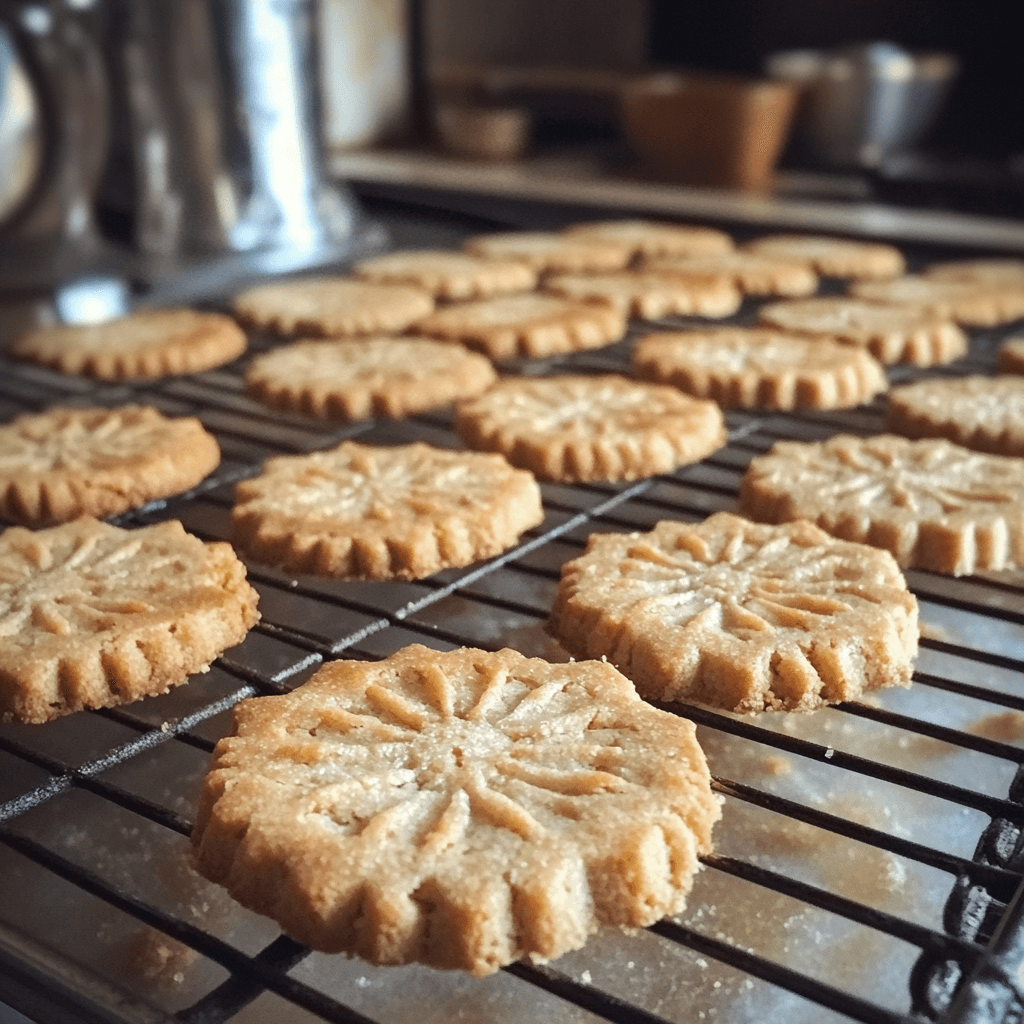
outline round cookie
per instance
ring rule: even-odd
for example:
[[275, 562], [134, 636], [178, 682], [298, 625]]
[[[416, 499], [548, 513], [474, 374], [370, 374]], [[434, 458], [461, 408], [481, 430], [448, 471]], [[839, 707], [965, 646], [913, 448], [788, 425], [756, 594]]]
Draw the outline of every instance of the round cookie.
[[336, 341], [305, 341], [279, 348], [255, 358], [245, 374], [247, 389], [254, 398], [270, 406], [324, 418], [351, 421], [373, 416], [396, 418], [444, 406], [457, 399], [478, 395], [495, 381], [497, 375], [488, 359], [456, 345], [425, 339], [387, 337]]
[[667, 256], [693, 256], [728, 252], [733, 249], [732, 239], [727, 233], [713, 228], [645, 220], [634, 219], [577, 223], [565, 229], [564, 233], [571, 237], [630, 244], [634, 256], [652, 257]]
[[643, 264], [644, 269], [677, 276], [683, 279], [700, 279], [710, 275], [728, 279], [743, 295], [801, 297], [813, 294], [818, 288], [818, 275], [806, 264], [738, 251], [723, 253], [686, 257], [664, 257], [648, 259]]
[[885, 364], [904, 362], [919, 366], [928, 366], [950, 362], [967, 353], [968, 340], [963, 331], [951, 321], [915, 307], [890, 305], [854, 298], [821, 297], [768, 304], [758, 311], [759, 323], [784, 331], [822, 339], [829, 339], [866, 348], [876, 359]]
[[926, 277], [938, 280], [947, 280], [970, 281], [987, 285], [1003, 285], [1024, 287], [1024, 260], [1009, 258], [942, 262], [930, 265], [923, 272]]
[[632, 244], [619, 240], [593, 239], [552, 232], [522, 232], [497, 233], [470, 238], [463, 244], [466, 252], [489, 259], [512, 260], [523, 262], [538, 272], [566, 273], [609, 272], [621, 269], [627, 264], [632, 254]]
[[1005, 340], [998, 351], [997, 364], [999, 372], [1003, 374], [1024, 374], [1024, 337], [1012, 337]]
[[422, 443], [391, 447], [371, 447], [347, 441], [333, 449], [302, 456], [275, 457], [267, 461], [260, 476], [236, 484], [232, 523], [235, 540], [256, 560], [288, 570], [349, 579], [420, 579], [448, 567], [460, 567], [498, 554], [514, 545], [522, 533], [544, 519], [539, 489], [531, 474], [511, 467], [501, 456], [437, 449]]
[[865, 438], [840, 434], [822, 443], [777, 442], [767, 454], [753, 459], [741, 483], [740, 498], [743, 513], [764, 522], [785, 522], [797, 519], [809, 519], [832, 535], [890, 550], [900, 565], [956, 575], [983, 570], [1002, 570], [1024, 565], [1024, 460], [971, 451], [944, 439], [913, 440], [888, 434]]
[[419, 321], [415, 329], [418, 334], [463, 344], [496, 360], [506, 360], [520, 356], [535, 358], [606, 346], [621, 339], [626, 329], [626, 315], [607, 303], [585, 303], [542, 294], [525, 294], [459, 304], [440, 309]]
[[827, 236], [797, 235], [780, 234], [762, 237], [747, 244], [744, 249], [757, 254], [805, 263], [819, 275], [860, 279], [886, 279], [899, 276], [905, 272], [905, 261], [899, 250], [893, 246], [882, 243], [851, 240]]
[[152, 407], [134, 405], [117, 408], [54, 408], [44, 413], [23, 415], [0, 427], [0, 514], [20, 524], [35, 526], [63, 522], [85, 515], [101, 517], [126, 511], [152, 500], [177, 494], [200, 483], [221, 461], [217, 442], [195, 418], [167, 418]]
[[414, 285], [443, 300], [469, 300], [532, 290], [537, 284], [537, 272], [520, 260], [485, 259], [468, 253], [439, 250], [416, 250], [391, 253], [359, 261], [354, 265], [353, 274], [360, 279], [378, 283]]
[[423, 963], [484, 976], [520, 958], [542, 963], [583, 945], [589, 935], [606, 926], [636, 929], [683, 910], [701, 856], [711, 851], [711, 830], [721, 811], [692, 723], [643, 704], [627, 679], [603, 662], [553, 664], [508, 650], [439, 652], [414, 644], [380, 662], [334, 661], [322, 667], [309, 682], [286, 695], [243, 701], [235, 708], [233, 733], [219, 741], [204, 782], [192, 842], [194, 867], [254, 911], [272, 916], [288, 934], [316, 949], [359, 956], [375, 964]]
[[861, 545], [836, 540], [808, 522], [765, 527], [723, 511], [698, 524], [663, 520], [649, 533], [591, 534], [585, 554], [565, 564], [549, 623], [551, 632], [573, 656], [589, 658], [606, 657], [634, 682], [641, 697], [670, 701], [691, 700], [743, 714], [768, 710], [808, 711], [890, 685], [909, 685], [918, 639], [918, 607], [891, 555]]
[[1024, 455], [1024, 378], [1009, 375], [995, 378], [982, 376], [931, 379], [895, 388], [888, 395], [887, 430], [912, 438], [944, 437], [968, 448], [989, 453], [1018, 456]]
[[541, 378], [505, 378], [480, 397], [456, 405], [456, 430], [471, 448], [502, 453], [513, 465], [527, 469], [542, 479], [572, 482], [629, 480], [670, 471], [703, 458], [724, 445], [727, 435], [721, 412], [716, 404], [691, 398], [670, 387], [635, 382], [616, 375], [588, 376], [567, 375]]
[[232, 304], [236, 317], [247, 326], [280, 334], [302, 334], [321, 337], [363, 335], [401, 331], [434, 309], [434, 299], [426, 290], [409, 286], [380, 284], [339, 277], [322, 277], [290, 280], [259, 285], [236, 296]]
[[35, 328], [14, 339], [7, 348], [11, 357], [55, 368], [65, 373], [83, 375], [108, 380], [129, 380], [195, 373], [230, 362], [246, 349], [245, 334], [230, 317], [221, 314], [200, 312], [188, 309], [164, 309], [143, 311], [101, 324], [56, 326]]
[[718, 275], [695, 276], [687, 278], [653, 271], [627, 271], [605, 274], [554, 275], [544, 282], [543, 291], [567, 299], [586, 302], [601, 301], [611, 304], [625, 316], [653, 320], [672, 315], [683, 315], [718, 318], [731, 316], [739, 310], [742, 300], [740, 293], [729, 281]]
[[33, 532], [14, 526], [0, 535], [0, 720], [38, 723], [84, 709], [118, 705], [163, 692], [186, 681], [190, 674], [205, 671], [216, 655], [240, 642], [258, 619], [256, 592], [246, 583], [244, 567], [227, 543], [204, 543], [173, 521], [128, 531], [85, 517], [60, 526]]
[[888, 281], [866, 281], [853, 283], [848, 291], [851, 295], [871, 301], [912, 306], [967, 326], [984, 327], [1010, 322], [1024, 316], [1024, 287], [976, 281], [940, 279], [917, 275], [907, 275]]
[[695, 396], [714, 400], [724, 408], [810, 409], [832, 409], [853, 407], [869, 400], [889, 386], [884, 369], [865, 349], [826, 340], [808, 339], [766, 329], [720, 328], [685, 332], [658, 332], [638, 340], [632, 355], [633, 368], [643, 379], [669, 384]]

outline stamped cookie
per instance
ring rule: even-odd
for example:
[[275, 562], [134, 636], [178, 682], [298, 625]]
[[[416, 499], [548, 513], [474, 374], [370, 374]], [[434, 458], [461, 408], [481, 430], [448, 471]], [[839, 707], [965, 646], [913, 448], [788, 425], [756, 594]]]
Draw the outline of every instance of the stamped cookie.
[[232, 520], [235, 538], [256, 560], [292, 571], [352, 579], [419, 579], [447, 567], [459, 567], [497, 554], [514, 545], [521, 533], [543, 520], [539, 488], [531, 474], [514, 468], [498, 455], [440, 450], [422, 443], [392, 447], [372, 447], [345, 441], [337, 448], [308, 455], [271, 458], [258, 477], [237, 483]]
[[729, 317], [739, 310], [743, 297], [733, 284], [720, 275], [695, 276], [686, 278], [654, 271], [626, 271], [605, 274], [556, 275], [547, 279], [543, 287], [547, 293], [577, 301], [605, 301], [626, 315], [652, 320], [671, 315], [687, 315], [714, 318]]
[[902, 275], [905, 270], [905, 261], [899, 250], [893, 246], [882, 243], [851, 240], [826, 236], [782, 235], [764, 236], [747, 244], [746, 250], [759, 254], [806, 263], [819, 275], [861, 279], [886, 279]]
[[203, 788], [192, 840], [194, 866], [250, 909], [273, 917], [286, 932], [315, 949], [357, 955], [375, 964], [424, 963], [435, 968], [465, 970], [482, 977], [515, 960], [548, 961], [583, 945], [589, 935], [604, 927], [639, 928], [681, 911], [721, 810], [692, 723], [645, 705], [622, 674], [601, 661], [555, 665], [505, 649], [495, 653], [465, 648], [444, 654], [415, 644], [378, 663], [333, 661], [291, 694], [244, 701], [235, 708], [234, 733], [218, 742]]
[[401, 331], [434, 309], [434, 299], [426, 290], [417, 287], [373, 283], [341, 277], [324, 277], [282, 281], [257, 286], [234, 297], [233, 308], [236, 317], [247, 326], [280, 334], [302, 334], [321, 337], [363, 335]]
[[108, 380], [123, 380], [195, 373], [230, 362], [246, 349], [245, 334], [229, 316], [185, 309], [166, 309], [139, 312], [116, 320], [94, 325], [63, 325], [37, 328], [19, 336], [7, 348], [11, 357], [55, 368], [65, 373], [83, 375]]
[[425, 339], [388, 337], [337, 341], [305, 341], [277, 349], [255, 358], [245, 375], [248, 392], [266, 405], [324, 418], [351, 421], [373, 416], [397, 418], [449, 404], [456, 399], [478, 395], [494, 382], [496, 374], [489, 360], [462, 347]]
[[950, 320], [912, 306], [895, 306], [855, 298], [822, 297], [767, 304], [759, 312], [759, 320], [764, 325], [816, 338], [829, 339], [866, 348], [879, 361], [886, 364], [906, 362], [920, 367], [950, 362], [966, 353], [969, 341], [963, 331]]
[[997, 283], [983, 283], [976, 281], [939, 279], [916, 275], [908, 275], [888, 281], [866, 281], [853, 283], [850, 287], [851, 295], [872, 301], [912, 306], [968, 326], [992, 326], [1013, 321], [1024, 316], [1024, 286], [1009, 286]]
[[440, 250], [417, 250], [391, 253], [363, 260], [355, 264], [353, 272], [358, 279], [380, 283], [414, 285], [443, 300], [469, 300], [532, 290], [537, 284], [537, 271], [520, 260], [485, 259], [468, 253]]
[[567, 375], [542, 378], [505, 378], [480, 397], [457, 404], [456, 429], [465, 442], [473, 448], [500, 452], [514, 465], [527, 469], [543, 479], [565, 481], [622, 481], [670, 471], [699, 460], [726, 444], [727, 435], [721, 412], [715, 403], [691, 398], [670, 387], [635, 382], [616, 375], [586, 376]]
[[941, 439], [911, 440], [890, 434], [864, 438], [840, 435], [822, 443], [777, 442], [768, 454], [753, 459], [741, 483], [740, 495], [743, 512], [761, 521], [782, 522], [801, 518], [811, 520], [833, 535], [892, 551], [900, 565], [959, 575], [982, 570], [1003, 570], [1024, 564], [1024, 460], [978, 453]]
[[606, 346], [621, 339], [626, 329], [626, 316], [608, 303], [585, 303], [542, 294], [525, 294], [454, 305], [437, 311], [416, 323], [417, 333], [463, 344], [497, 360], [505, 360], [520, 356], [534, 358]]
[[204, 543], [173, 520], [129, 531], [85, 517], [39, 532], [13, 526], [0, 535], [0, 719], [38, 724], [83, 709], [118, 705], [160, 693], [187, 681], [189, 674], [205, 671], [216, 655], [241, 641], [258, 618], [256, 593], [246, 581], [244, 568], [227, 543]]
[[807, 264], [739, 251], [690, 257], [664, 257], [648, 259], [643, 265], [644, 269], [677, 275], [684, 279], [705, 277], [709, 275], [720, 276], [730, 281], [743, 295], [801, 297], [813, 294], [818, 288], [818, 276]]
[[131, 405], [118, 408], [54, 408], [44, 413], [23, 415], [0, 428], [0, 515], [21, 524], [33, 526], [68, 521], [84, 514], [100, 517], [123, 512], [155, 499], [171, 496], [195, 486], [220, 463], [219, 445], [196, 418], [166, 418], [152, 407]]
[[691, 700], [743, 714], [768, 710], [808, 711], [890, 685], [909, 685], [918, 639], [918, 607], [891, 555], [862, 545], [836, 540], [808, 522], [765, 527], [723, 511], [698, 524], [663, 520], [648, 534], [591, 534], [585, 554], [565, 564], [550, 620], [551, 631], [570, 653], [587, 658], [606, 657], [634, 682], [642, 697], [671, 701]]
[[1011, 374], [1024, 374], [1024, 337], [1014, 337], [1006, 340], [999, 349], [997, 364], [1000, 373]]
[[538, 272], [577, 273], [614, 271], [623, 268], [632, 256], [633, 246], [624, 240], [593, 239], [552, 232], [531, 232], [521, 231], [478, 236], [468, 239], [463, 247], [469, 253], [489, 259], [521, 261]]
[[887, 429], [911, 438], [944, 437], [970, 449], [997, 454], [1019, 456], [1024, 455], [1024, 378], [1013, 376], [990, 377], [972, 376], [960, 378], [927, 380], [896, 388], [889, 395]]
[[640, 339], [634, 349], [632, 359], [637, 374], [646, 379], [671, 385], [697, 397], [712, 399], [724, 408], [808, 409], [848, 408], [865, 402], [888, 387], [885, 370], [866, 350], [836, 342], [798, 337], [766, 329], [720, 328], [702, 331], [653, 333]]
[[572, 237], [629, 244], [633, 254], [647, 257], [670, 256], [693, 256], [729, 252], [734, 248], [733, 241], [727, 233], [713, 228], [645, 220], [613, 220], [573, 224], [564, 233]]
[[942, 262], [930, 265], [924, 271], [924, 276], [938, 280], [952, 280], [971, 281], [983, 284], [994, 284], [1024, 287], [1024, 260], [1009, 258]]

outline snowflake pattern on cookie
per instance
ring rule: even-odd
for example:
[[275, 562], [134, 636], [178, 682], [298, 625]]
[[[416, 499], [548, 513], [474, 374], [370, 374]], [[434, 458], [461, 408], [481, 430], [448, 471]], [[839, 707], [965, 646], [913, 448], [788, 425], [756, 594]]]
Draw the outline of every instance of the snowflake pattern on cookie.
[[740, 485], [741, 508], [759, 521], [782, 522], [801, 518], [810, 520], [834, 536], [867, 543], [892, 552], [900, 565], [959, 575], [985, 569], [1003, 570], [1024, 564], [1024, 460], [974, 452], [943, 439], [912, 440], [890, 434], [863, 438], [840, 434], [822, 443], [777, 442], [767, 454], [753, 459]]
[[24, 722], [41, 722], [82, 709], [116, 705], [163, 692], [186, 681], [189, 674], [204, 671], [215, 656], [241, 641], [258, 618], [256, 592], [246, 583], [244, 567], [227, 543], [205, 543], [184, 531], [179, 521], [170, 521], [129, 531], [85, 517], [61, 526], [34, 532], [15, 526], [0, 535], [0, 716]]
[[235, 734], [219, 741], [204, 788], [193, 837], [196, 867], [247, 906], [275, 918], [286, 931], [317, 949], [352, 953], [378, 964], [421, 963], [485, 975], [518, 958], [544, 962], [580, 945], [601, 926], [639, 927], [681, 910], [719, 809], [692, 724], [643, 704], [627, 680], [606, 663], [552, 664], [512, 652], [463, 649], [443, 654], [415, 644], [376, 664], [346, 661], [326, 665], [306, 684], [287, 696], [245, 701], [235, 711]]
[[521, 534], [543, 520], [540, 491], [531, 473], [511, 467], [501, 456], [443, 450], [421, 443], [390, 447], [373, 447], [345, 441], [338, 448], [303, 456], [284, 456], [268, 460], [260, 476], [237, 484], [232, 520], [235, 539], [257, 560], [299, 572], [356, 579], [420, 579], [443, 568], [463, 566], [511, 548]]
[[550, 619], [550, 630], [569, 652], [579, 657], [606, 657], [634, 682], [643, 697], [672, 701], [691, 700], [738, 712], [770, 710], [810, 710], [889, 685], [908, 685], [918, 640], [917, 605], [891, 555], [861, 545], [835, 540], [809, 522], [764, 527], [723, 511], [698, 524], [662, 521], [648, 534], [591, 534], [585, 555], [566, 563]]

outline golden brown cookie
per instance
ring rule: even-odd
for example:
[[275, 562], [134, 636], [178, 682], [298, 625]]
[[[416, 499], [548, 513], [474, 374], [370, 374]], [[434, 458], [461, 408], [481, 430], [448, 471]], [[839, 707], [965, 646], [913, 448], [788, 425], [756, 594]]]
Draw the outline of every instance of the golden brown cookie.
[[826, 236], [794, 235], [783, 234], [762, 237], [747, 244], [744, 248], [748, 251], [762, 255], [806, 263], [819, 275], [863, 279], [886, 279], [902, 275], [905, 270], [905, 261], [899, 250], [893, 246], [882, 243], [852, 240]]
[[160, 693], [187, 681], [188, 675], [204, 671], [220, 652], [240, 642], [257, 619], [257, 594], [246, 581], [244, 568], [227, 543], [205, 543], [185, 532], [179, 521], [169, 521], [130, 531], [84, 517], [57, 527], [33, 532], [14, 526], [0, 535], [0, 718], [38, 724], [81, 709], [114, 706]]
[[723, 277], [745, 295], [801, 297], [813, 294], [818, 288], [818, 275], [805, 263], [788, 261], [778, 258], [739, 251], [690, 257], [663, 257], [646, 260], [643, 265], [644, 269], [677, 275], [684, 279], [705, 277], [711, 275]]
[[647, 534], [591, 534], [585, 554], [565, 564], [550, 621], [551, 632], [576, 657], [606, 657], [634, 682], [642, 697], [665, 700], [691, 700], [742, 713], [770, 710], [808, 711], [887, 686], [909, 684], [918, 641], [917, 604], [890, 554], [832, 538], [808, 522], [764, 527], [723, 511], [698, 524], [664, 521]]
[[333, 661], [292, 694], [244, 701], [236, 707], [233, 733], [218, 743], [203, 788], [192, 840], [194, 865], [248, 908], [273, 917], [287, 933], [318, 950], [354, 954], [376, 964], [423, 963], [484, 976], [517, 959], [544, 962], [583, 945], [589, 935], [606, 926], [638, 928], [681, 911], [721, 810], [691, 723], [643, 704], [627, 679], [603, 662], [552, 665], [514, 652], [465, 649], [442, 653], [414, 644], [381, 662]]
[[152, 407], [132, 405], [119, 408], [54, 408], [44, 413], [23, 415], [0, 428], [0, 515], [22, 524], [34, 526], [67, 521], [82, 515], [102, 517], [126, 511], [154, 499], [168, 497], [197, 485], [220, 463], [220, 450], [216, 441], [195, 418], [166, 418]]
[[684, 332], [658, 332], [639, 339], [631, 357], [638, 376], [673, 386], [698, 397], [712, 399], [724, 408], [829, 409], [853, 407], [869, 400], [888, 386], [885, 369], [864, 349], [835, 342], [788, 335], [774, 330], [736, 327]]
[[1024, 337], [1013, 337], [1006, 340], [1001, 346], [999, 350], [997, 362], [999, 372], [1006, 374], [1024, 374]]
[[968, 340], [963, 331], [950, 320], [912, 306], [895, 306], [855, 298], [821, 297], [768, 304], [759, 310], [758, 318], [762, 324], [785, 331], [864, 347], [879, 361], [886, 364], [904, 362], [919, 366], [929, 366], [949, 362], [967, 353]]
[[343, 277], [323, 277], [289, 280], [256, 286], [234, 297], [233, 308], [236, 317], [247, 326], [280, 334], [301, 334], [320, 337], [366, 335], [401, 331], [434, 309], [434, 298], [425, 289], [408, 286], [372, 283]]
[[588, 376], [564, 375], [544, 378], [530, 377], [504, 379], [483, 395], [456, 405], [456, 430], [471, 448], [502, 453], [512, 464], [527, 469], [542, 479], [565, 481], [622, 481], [667, 472], [704, 458], [725, 444], [727, 436], [721, 412], [715, 403], [693, 399], [670, 387], [639, 383], [614, 375]]
[[453, 305], [435, 312], [419, 321], [415, 326], [416, 333], [464, 344], [497, 360], [505, 360], [520, 356], [535, 358], [609, 345], [621, 339], [626, 329], [626, 319], [623, 313], [607, 303], [584, 303], [541, 294], [525, 294]]
[[462, 347], [427, 339], [387, 337], [336, 341], [306, 341], [278, 348], [256, 358], [245, 373], [248, 392], [266, 405], [319, 417], [351, 421], [373, 416], [398, 418], [449, 404], [456, 399], [478, 395], [494, 382], [497, 376], [489, 360]]
[[65, 373], [78, 374], [109, 380], [123, 380], [195, 373], [230, 362], [246, 349], [245, 334], [229, 316], [183, 309], [145, 310], [109, 322], [92, 325], [65, 325], [35, 328], [17, 337], [7, 348], [11, 357], [55, 368]]
[[994, 284], [1024, 287], [1024, 260], [1009, 258], [997, 258], [943, 262], [930, 265], [923, 272], [926, 277], [938, 280], [950, 280], [971, 281], [983, 284]]
[[1024, 455], [1024, 378], [1012, 376], [993, 377], [971, 376], [959, 378], [936, 378], [896, 388], [889, 394], [887, 428], [892, 432], [913, 438], [944, 437], [968, 448], [989, 453], [1019, 456]]
[[576, 237], [555, 232], [535, 232], [519, 231], [478, 236], [468, 239], [463, 247], [469, 253], [489, 259], [512, 260], [523, 262], [538, 272], [578, 273], [615, 271], [624, 267], [632, 256], [633, 246], [625, 241]]
[[768, 454], [753, 459], [741, 483], [741, 506], [746, 515], [768, 523], [804, 518], [812, 521], [834, 536], [869, 544], [892, 552], [900, 565], [959, 575], [982, 570], [1003, 570], [1024, 564], [1024, 460], [978, 453], [941, 439], [911, 440], [889, 434], [863, 438], [841, 434], [822, 443], [777, 442]]
[[625, 271], [606, 274], [555, 275], [544, 281], [543, 290], [549, 294], [576, 301], [603, 301], [612, 305], [627, 317], [632, 316], [652, 320], [671, 315], [688, 315], [712, 318], [729, 317], [739, 310], [742, 300], [740, 293], [731, 282], [719, 275], [685, 277], [653, 271]]
[[907, 275], [888, 281], [866, 281], [853, 283], [849, 290], [851, 295], [872, 301], [914, 307], [957, 322], [966, 326], [985, 327], [1010, 322], [1024, 316], [1024, 287], [981, 283], [976, 281], [939, 279], [916, 275]]
[[656, 221], [634, 219], [577, 223], [565, 229], [565, 233], [571, 237], [626, 243], [631, 246], [632, 254], [647, 257], [672, 256], [693, 256], [729, 252], [734, 248], [731, 237], [725, 232], [713, 228]]
[[501, 456], [437, 449], [422, 443], [392, 447], [371, 447], [347, 441], [328, 451], [269, 459], [258, 477], [237, 483], [232, 522], [235, 538], [256, 560], [292, 571], [353, 579], [419, 579], [445, 568], [463, 566], [495, 555], [513, 546], [521, 534], [544, 519], [539, 489], [531, 474], [511, 467]]
[[363, 280], [380, 283], [414, 285], [443, 300], [469, 300], [532, 290], [537, 284], [537, 271], [520, 260], [485, 259], [468, 253], [440, 250], [416, 250], [391, 253], [358, 261], [353, 268], [354, 276]]

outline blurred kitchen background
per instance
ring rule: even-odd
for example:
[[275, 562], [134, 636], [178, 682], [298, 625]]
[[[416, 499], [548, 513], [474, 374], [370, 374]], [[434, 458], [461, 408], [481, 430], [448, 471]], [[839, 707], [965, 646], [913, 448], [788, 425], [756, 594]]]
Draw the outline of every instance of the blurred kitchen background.
[[[984, 0], [687, 0], [0, 0], [0, 335], [29, 318], [95, 319], [142, 300], [169, 301], [222, 291], [245, 277], [339, 263], [354, 253], [388, 244], [377, 213], [386, 204], [413, 203], [517, 225], [526, 201], [675, 217], [894, 234], [902, 228], [890, 219], [849, 218], [850, 207], [971, 213], [995, 221], [1024, 221], [1024, 123], [1016, 35], [1003, 8]], [[978, 236], [1013, 248], [1020, 240], [1014, 226]]]

